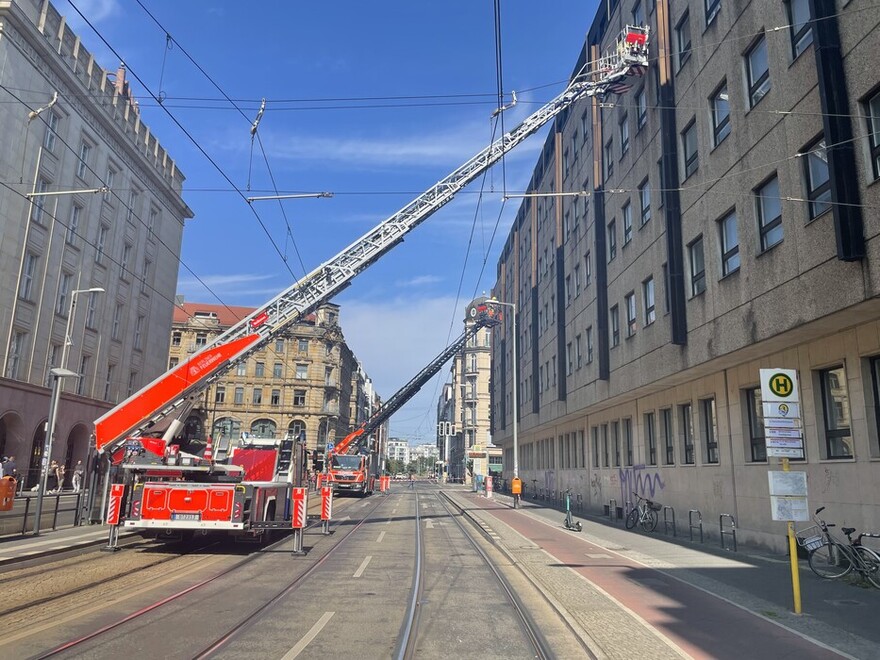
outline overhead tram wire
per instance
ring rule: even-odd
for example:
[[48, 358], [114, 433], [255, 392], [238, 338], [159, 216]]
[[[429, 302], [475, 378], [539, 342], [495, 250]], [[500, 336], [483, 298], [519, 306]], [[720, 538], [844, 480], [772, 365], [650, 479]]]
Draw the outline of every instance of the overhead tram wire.
[[[169, 109], [160, 103], [162, 109], [172, 121], [216, 170], [239, 195], [246, 202], [246, 196], [212, 157], [207, 152], [195, 137], [189, 132]], [[276, 252], [281, 258], [290, 275], [295, 281], [299, 281], [287, 262], [260, 215], [254, 208], [252, 204], [246, 204], [252, 213], [267, 236]], [[73, 0], [68, 0], [70, 5], [95, 34], [114, 55], [122, 61], [123, 59], [116, 49], [110, 44], [104, 36], [81, 11]], [[156, 95], [137, 73], [131, 67], [128, 71], [154, 100], [158, 102]]]

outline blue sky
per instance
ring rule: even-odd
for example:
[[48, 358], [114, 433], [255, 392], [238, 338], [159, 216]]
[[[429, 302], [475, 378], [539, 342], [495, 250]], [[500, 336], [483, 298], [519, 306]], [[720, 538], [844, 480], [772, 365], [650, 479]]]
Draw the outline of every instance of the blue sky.
[[[259, 306], [307, 272], [334, 255], [489, 144], [497, 91], [493, 2], [486, 0], [331, 2], [141, 0], [162, 28], [133, 0], [56, 0], [57, 6], [105, 68], [113, 70], [122, 56], [145, 121], [186, 175], [184, 198], [196, 215], [185, 226], [179, 290], [190, 301]], [[497, 257], [519, 203], [508, 201], [492, 240], [505, 192], [521, 192], [527, 184], [545, 131], [510, 152], [503, 171], [499, 165], [422, 225], [336, 298], [346, 339], [386, 399], [461, 333], [465, 304], [494, 284]], [[516, 90], [520, 104], [504, 116], [507, 130], [560, 91], [572, 70], [597, 3], [568, 0], [511, 0], [501, 3], [503, 90]], [[391, 435], [432, 443], [439, 383], [449, 375], [446, 368], [391, 420]], [[247, 195], [272, 195], [273, 181], [281, 192], [334, 192], [334, 198], [253, 203], [260, 222], [237, 191], [149, 95], [163, 94], [165, 107], [237, 187]], [[266, 158], [257, 142], [251, 151], [250, 127], [262, 97], [268, 102], [258, 130]], [[242, 110], [235, 110], [181, 50], [181, 46]], [[109, 47], [77, 15], [72, 3], [92, 22]], [[179, 45], [166, 49], [166, 30]]]

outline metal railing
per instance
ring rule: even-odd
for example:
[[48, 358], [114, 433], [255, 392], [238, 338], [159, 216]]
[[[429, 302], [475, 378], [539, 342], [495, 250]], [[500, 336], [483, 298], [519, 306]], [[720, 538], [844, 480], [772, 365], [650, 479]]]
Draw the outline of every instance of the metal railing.
[[[689, 510], [688, 519], [689, 524], [690, 540], [693, 541], [693, 535], [694, 529], [699, 529], [700, 543], [704, 543], [702, 516], [700, 510]], [[695, 518], [696, 513], [696, 523], [694, 522]]]
[[[56, 530], [60, 526], [78, 526], [82, 523], [86, 491], [74, 492], [48, 493], [44, 495], [40, 526], [41, 531]], [[5, 512], [0, 512], [0, 535], [25, 535], [33, 530], [35, 501], [37, 496], [28, 494], [16, 497], [12, 510]]]
[[[673, 536], [677, 538], [677, 531], [675, 515], [675, 511], [673, 507], [668, 505], [664, 505], [663, 510], [664, 533], [668, 536], [670, 527], [671, 527]], [[671, 511], [671, 520], [669, 515]]]
[[[736, 523], [734, 518], [731, 514], [723, 513], [719, 517], [719, 521], [720, 541], [722, 549], [728, 550], [732, 549], [726, 545], [725, 540], [726, 537], [731, 537], [733, 542], [732, 551], [737, 552], [736, 527]], [[725, 529], [725, 521], [729, 522], [729, 528]]]

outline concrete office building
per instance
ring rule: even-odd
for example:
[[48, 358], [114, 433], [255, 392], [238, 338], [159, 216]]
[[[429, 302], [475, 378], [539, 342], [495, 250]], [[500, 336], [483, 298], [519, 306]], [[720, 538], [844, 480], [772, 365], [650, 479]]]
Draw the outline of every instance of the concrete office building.
[[[67, 466], [87, 458], [92, 422], [110, 407], [158, 376], [165, 369], [183, 223], [193, 215], [181, 198], [184, 176], [142, 120], [123, 67], [112, 73], [101, 68], [55, 8], [47, 0], [14, 0], [0, 4], [0, 64], [3, 111], [0, 115], [0, 166], [4, 187], [0, 189], [0, 367], [0, 453], [15, 455], [19, 472], [27, 476], [27, 484], [35, 483], [42, 456], [49, 406], [50, 368], [63, 367], [79, 374], [79, 379], [63, 379], [52, 457]], [[62, 364], [67, 328], [70, 332], [66, 362]], [[107, 187], [107, 193], [88, 192]]]
[[[494, 435], [505, 448], [505, 472], [512, 473], [512, 416], [518, 412], [520, 471], [530, 495], [534, 487], [552, 495], [570, 487], [593, 513], [624, 506], [635, 490], [676, 509], [680, 528], [690, 509], [698, 510], [717, 543], [719, 515], [734, 515], [740, 539], [782, 549], [786, 523], [772, 521], [767, 472], [778, 469], [779, 459], [767, 456], [759, 382], [759, 368], [794, 368], [799, 375], [805, 458], [792, 466], [808, 473], [810, 508], [825, 505], [828, 518], [868, 530], [880, 529], [880, 300], [880, 223], [877, 212], [880, 168], [880, 73], [873, 65], [880, 45], [880, 9], [862, 1], [602, 0], [575, 70], [609, 50], [626, 23], [649, 24], [651, 61], [645, 76], [628, 78], [633, 88], [623, 95], [583, 101], [555, 121], [533, 174], [529, 193], [586, 192], [583, 197], [535, 197], [523, 202], [499, 262], [495, 295], [517, 305], [517, 360], [511, 353], [512, 318], [496, 331], [493, 364]], [[518, 411], [512, 405], [512, 379], [519, 384]]]
[[[195, 450], [203, 448], [206, 434], [210, 433], [218, 451], [247, 435], [258, 438], [280, 438], [305, 432], [307, 449], [325, 451], [328, 442], [337, 443], [356, 425], [364, 421], [367, 411], [362, 407], [372, 394], [364, 388], [369, 381], [344, 339], [339, 322], [339, 306], [326, 303], [283, 334], [235, 365], [204, 392], [202, 403], [194, 408], [186, 422], [184, 434]], [[174, 313], [168, 362], [169, 369], [184, 361], [234, 324], [250, 315], [256, 309], [179, 301]]]
[[389, 460], [400, 461], [405, 468], [410, 462], [410, 449], [408, 441], [397, 438], [392, 438], [388, 440], [386, 447], [386, 455]]

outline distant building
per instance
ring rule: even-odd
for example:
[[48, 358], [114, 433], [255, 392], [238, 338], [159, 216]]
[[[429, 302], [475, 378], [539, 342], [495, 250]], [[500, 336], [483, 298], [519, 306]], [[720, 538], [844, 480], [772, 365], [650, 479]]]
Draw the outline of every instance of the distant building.
[[[706, 522], [733, 515], [739, 539], [784, 549], [786, 523], [772, 520], [767, 471], [781, 469], [767, 436], [759, 378], [760, 368], [794, 369], [799, 375], [804, 456], [791, 467], [808, 475], [810, 508], [825, 504], [831, 516], [859, 529], [875, 529], [880, 519], [877, 462], [880, 457], [880, 195], [880, 69], [870, 65], [880, 48], [880, 11], [850, 3], [753, 0], [696, 3], [677, 0], [602, 0], [574, 71], [611, 49], [626, 23], [650, 25], [650, 64], [644, 76], [628, 78], [626, 95], [586, 99], [559, 116], [552, 125], [497, 266], [496, 296], [517, 308], [495, 332], [493, 367], [493, 435], [504, 448], [505, 474], [511, 476], [514, 414], [518, 420], [519, 467], [523, 481], [553, 495], [570, 487], [593, 513], [627, 505], [634, 490], [676, 509], [680, 526], [690, 510], [699, 510]], [[585, 196], [559, 195], [584, 190]]]
[[[218, 449], [246, 435], [261, 438], [279, 438], [304, 432], [309, 450], [325, 451], [327, 444], [339, 441], [369, 414], [368, 402], [374, 397], [370, 382], [345, 342], [339, 322], [339, 306], [326, 303], [313, 313], [234, 366], [204, 391], [202, 402], [194, 408], [185, 424], [185, 438], [197, 445], [203, 445], [206, 433], [210, 433]], [[253, 308], [181, 302], [175, 310], [168, 361], [170, 370], [233, 325], [253, 312]]]
[[78, 379], [63, 379], [52, 457], [68, 467], [88, 457], [92, 422], [114, 405], [150, 382], [165, 370], [184, 221], [193, 215], [181, 197], [185, 177], [142, 119], [123, 65], [113, 72], [101, 68], [53, 5], [45, 0], [13, 0], [0, 5], [0, 53], [4, 85], [0, 130], [4, 188], [0, 189], [0, 399], [0, 453], [14, 455], [28, 485], [35, 482], [42, 457], [49, 406], [50, 368], [64, 367], [80, 375]]
[[408, 441], [395, 438], [390, 438], [387, 442], [386, 448], [387, 450], [387, 458], [390, 460], [400, 461], [404, 466], [408, 465], [411, 459]]

